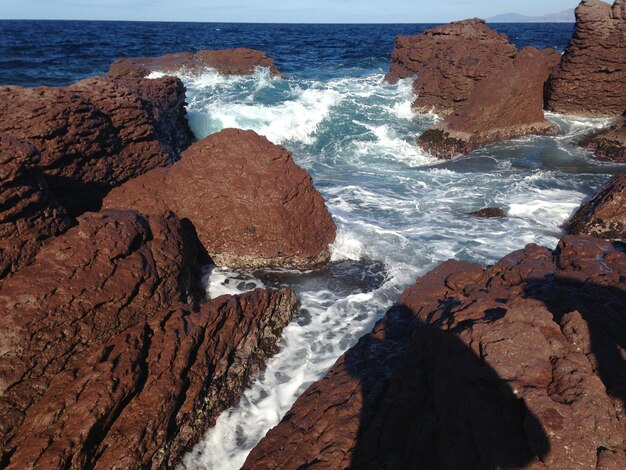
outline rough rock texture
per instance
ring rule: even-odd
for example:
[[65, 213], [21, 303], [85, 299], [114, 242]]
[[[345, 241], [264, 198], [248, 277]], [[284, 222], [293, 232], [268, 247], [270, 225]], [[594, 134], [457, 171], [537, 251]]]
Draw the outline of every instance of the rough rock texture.
[[78, 225], [62, 235], [51, 240], [42, 247], [33, 263], [6, 279], [0, 289], [0, 308], [3, 326], [0, 335], [0, 443], [5, 452], [11, 448], [9, 444], [31, 406], [38, 401], [58, 373], [84, 365], [85, 351], [90, 347], [107, 341], [127, 328], [145, 320], [170, 305], [184, 300], [191, 301], [201, 297], [198, 282], [198, 263], [202, 250], [193, 228], [170, 212], [161, 216], [144, 217], [133, 211], [109, 211], [81, 215]]
[[502, 218], [506, 217], [505, 211], [500, 208], [487, 207], [489, 208], [484, 208], [479, 210], [468, 213], [468, 215], [481, 218]]
[[487, 27], [484, 20], [472, 19], [436, 27], [416, 36], [397, 36], [392, 54], [392, 64], [386, 79], [393, 83], [402, 78], [416, 77], [413, 85], [417, 98], [413, 105], [417, 111], [426, 112], [433, 110], [438, 114], [444, 116], [462, 107], [476, 85], [495, 71], [500, 69], [516, 55], [517, 49], [513, 44], [509, 43], [507, 37]]
[[604, 185], [591, 199], [581, 205], [567, 225], [568, 233], [589, 235], [609, 239], [626, 239], [626, 172], [623, 172]]
[[283, 77], [276, 67], [273, 60], [262, 51], [246, 48], [237, 48], [222, 50], [202, 50], [194, 54], [187, 52], [167, 54], [161, 57], [149, 58], [131, 58], [119, 59], [111, 65], [108, 75], [115, 77], [131, 77], [144, 78], [152, 72], [171, 73], [184, 70], [195, 74], [205, 68], [211, 68], [223, 74], [230, 75], [249, 75], [254, 73], [256, 67], [262, 67], [269, 68], [272, 76]]
[[621, 114], [626, 107], [626, 0], [616, 0], [612, 6], [600, 0], [583, 0], [576, 10], [576, 26], [574, 34], [563, 56], [559, 67], [551, 76], [546, 86], [546, 109], [560, 113], [593, 116], [615, 116]]
[[264, 266], [298, 268], [309, 268], [321, 266], [329, 260], [328, 246], [335, 238], [335, 226], [322, 198], [314, 186], [308, 173], [296, 165], [288, 151], [251, 131], [227, 129], [199, 141], [184, 152], [181, 161], [169, 168], [155, 169], [113, 190], [104, 201], [104, 206], [111, 208], [129, 208], [144, 212], [157, 212], [170, 209], [180, 216], [189, 218], [197, 230], [200, 239], [215, 263], [232, 267], [260, 267]]
[[449, 158], [468, 153], [481, 145], [531, 134], [554, 134], [553, 126], [543, 117], [543, 94], [544, 84], [551, 70], [559, 61], [559, 54], [552, 49], [538, 50], [529, 46], [516, 55], [514, 59], [501, 64], [501, 68], [494, 71], [475, 86], [462, 106], [434, 127], [425, 132], [418, 140], [418, 145], [430, 153], [440, 158]]
[[32, 260], [44, 239], [62, 233], [71, 226], [71, 221], [64, 210], [49, 192], [42, 175], [37, 166], [40, 156], [37, 150], [31, 144], [0, 133], [0, 279], [18, 270]]
[[619, 118], [607, 129], [594, 134], [583, 140], [580, 145], [593, 151], [593, 154], [596, 159], [603, 161], [609, 161], [622, 163], [626, 163], [626, 112]]
[[114, 80], [104, 77], [95, 77], [64, 88], [41, 87], [29, 88], [14, 86], [0, 87], [0, 132], [31, 143], [40, 153], [39, 166], [43, 172], [50, 190], [72, 216], [98, 208], [104, 195], [114, 186], [155, 167], [168, 165], [179, 159], [179, 153], [191, 143], [192, 135], [185, 118], [185, 90], [180, 80], [170, 77], [154, 80]]
[[220, 412], [237, 402], [251, 375], [275, 352], [282, 328], [289, 322], [297, 304], [296, 295], [290, 290], [270, 291], [258, 290], [238, 296], [222, 296], [202, 306], [198, 312], [184, 306], [170, 308], [92, 348], [81, 360], [57, 375], [39, 402], [31, 407], [13, 442], [14, 449], [8, 468], [154, 468], [173, 467], [184, 451], [189, 449], [215, 421]]
[[611, 469], [626, 468], [624, 402], [626, 398], [626, 254], [616, 244], [590, 237], [565, 237], [554, 252], [534, 245], [509, 255], [490, 268], [459, 261], [447, 261], [404, 292], [401, 305], [391, 308], [373, 331], [337, 361], [325, 378], [313, 384], [297, 401], [279, 425], [271, 430], [247, 458], [244, 469], [305, 468], [522, 468], [564, 469], [581, 468]]

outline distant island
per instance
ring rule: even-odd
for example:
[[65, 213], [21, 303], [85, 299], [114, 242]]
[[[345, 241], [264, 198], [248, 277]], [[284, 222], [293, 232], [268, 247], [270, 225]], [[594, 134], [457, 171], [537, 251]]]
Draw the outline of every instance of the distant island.
[[574, 9], [569, 9], [556, 13], [549, 14], [542, 16], [528, 16], [517, 13], [508, 13], [497, 15], [487, 19], [487, 22], [492, 23], [534, 23], [532, 22], [541, 23], [575, 23], [575, 18]]

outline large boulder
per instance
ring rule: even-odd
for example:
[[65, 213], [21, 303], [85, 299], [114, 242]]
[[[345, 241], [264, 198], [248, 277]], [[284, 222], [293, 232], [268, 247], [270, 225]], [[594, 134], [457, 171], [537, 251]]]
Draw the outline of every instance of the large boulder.
[[517, 48], [509, 42], [507, 36], [497, 32], [486, 26], [485, 21], [480, 19], [470, 19], [436, 27], [416, 36], [397, 36], [392, 54], [390, 71], [385, 78], [392, 83], [403, 78], [415, 78], [413, 86], [417, 98], [413, 104], [414, 109], [420, 112], [428, 112], [432, 110], [441, 116], [445, 116], [462, 107], [476, 85], [511, 61], [517, 53]]
[[623, 172], [604, 185], [592, 198], [585, 202], [581, 206], [568, 223], [567, 228], [570, 234], [589, 235], [609, 239], [626, 239], [626, 172]]
[[622, 163], [626, 163], [626, 111], [622, 116], [618, 118], [610, 125], [608, 129], [602, 130], [585, 138], [580, 144], [583, 147], [591, 150], [595, 159], [602, 161], [608, 161]]
[[374, 330], [338, 360], [325, 377], [309, 387], [283, 419], [250, 453], [243, 469], [306, 468], [509, 468], [560, 469], [585, 468], [608, 469], [626, 468], [625, 443], [626, 355], [626, 255], [619, 246], [591, 237], [565, 237], [555, 251], [533, 245], [509, 255], [490, 268], [459, 261], [448, 261], [403, 292], [400, 305], [390, 309]]
[[29, 408], [23, 423], [16, 431], [7, 468], [173, 468], [184, 452], [197, 442], [225, 408], [235, 405], [251, 377], [276, 350], [282, 328], [289, 322], [297, 306], [296, 295], [290, 290], [268, 291], [258, 290], [238, 296], [222, 296], [201, 306], [199, 312], [182, 305], [165, 310], [90, 349], [81, 359], [57, 374], [39, 402]]
[[226, 129], [196, 143], [183, 153], [181, 161], [168, 168], [155, 169], [113, 190], [104, 200], [104, 208], [129, 208], [148, 213], [170, 209], [180, 216], [190, 219], [197, 231], [200, 239], [215, 263], [232, 267], [267, 267], [312, 268], [321, 266], [329, 261], [329, 245], [335, 238], [335, 226], [322, 197], [313, 185], [310, 175], [296, 164], [287, 150], [250, 131]]
[[501, 64], [501, 68], [494, 71], [475, 86], [464, 103], [433, 128], [428, 130], [418, 138], [418, 145], [439, 158], [450, 158], [468, 153], [480, 146], [493, 142], [511, 139], [529, 134], [551, 134], [555, 132], [553, 126], [545, 118], [543, 112], [543, 96], [544, 84], [552, 68], [558, 64], [560, 55], [552, 49], [538, 50], [532, 47], [527, 47], [516, 55], [514, 59]]
[[590, 116], [615, 116], [621, 114], [626, 108], [626, 31], [626, 0], [616, 0], [612, 6], [600, 0], [583, 0], [576, 10], [576, 26], [574, 34], [563, 56], [559, 67], [551, 76], [546, 87], [546, 109], [560, 113]]
[[17, 271], [33, 259], [43, 240], [49, 237], [58, 235], [68, 229], [72, 223], [65, 210], [48, 190], [42, 174], [38, 167], [40, 155], [33, 145], [6, 134], [0, 134], [0, 279]]
[[50, 191], [73, 216], [99, 208], [102, 198], [112, 187], [153, 168], [171, 164], [179, 158], [179, 153], [191, 143], [192, 135], [185, 118], [185, 89], [180, 80], [167, 76], [158, 80], [115, 80], [104, 77], [95, 77], [64, 88], [43, 87], [29, 88], [14, 86], [0, 87], [0, 100], [3, 104], [0, 114], [0, 132], [31, 143], [40, 154], [38, 165], [43, 172]]
[[28, 411], [46, 391], [57, 374], [84, 365], [84, 354], [92, 345], [101, 345], [131, 326], [148, 319], [170, 305], [182, 301], [197, 301], [204, 295], [199, 282], [199, 263], [203, 252], [192, 227], [172, 214], [145, 217], [133, 211], [108, 211], [89, 213], [78, 218], [78, 225], [62, 235], [52, 239], [41, 248], [34, 262], [5, 280], [0, 289], [0, 308], [3, 325], [0, 335], [0, 444], [5, 453], [10, 453], [10, 443]]
[[252, 75], [257, 67], [268, 68], [272, 76], [283, 77], [275, 65], [273, 59], [267, 56], [264, 52], [247, 48], [235, 48], [237, 49], [213, 50], [202, 50], [194, 54], [190, 52], [172, 53], [159, 57], [129, 58], [119, 59], [111, 65], [108, 74], [113, 77], [129, 77], [144, 78], [152, 72], [173, 73], [181, 71], [192, 73], [197, 73], [207, 68], [211, 68], [222, 74], [229, 75]]

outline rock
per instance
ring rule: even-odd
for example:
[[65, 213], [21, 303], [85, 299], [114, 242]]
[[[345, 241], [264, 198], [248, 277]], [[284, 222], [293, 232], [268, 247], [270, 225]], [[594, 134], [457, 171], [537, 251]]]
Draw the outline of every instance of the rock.
[[589, 200], [584, 202], [568, 223], [566, 228], [570, 234], [589, 235], [607, 239], [626, 239], [626, 172], [623, 172], [608, 182]]
[[185, 90], [179, 79], [167, 77], [157, 80], [113, 80], [103, 76], [82, 81], [65, 88], [40, 87], [28, 88], [13, 86], [0, 87], [0, 100], [5, 104], [0, 112], [0, 132], [31, 143], [41, 154], [38, 165], [44, 173], [46, 182], [51, 192], [68, 211], [74, 217], [88, 210], [98, 210], [104, 195], [114, 186], [155, 167], [168, 165], [179, 159], [179, 153], [191, 143], [192, 135], [185, 118]]
[[576, 10], [576, 25], [574, 34], [562, 58], [560, 65], [552, 74], [546, 86], [546, 109], [559, 113], [589, 116], [617, 116], [626, 109], [626, 91], [624, 85], [626, 81], [626, 0], [616, 0], [611, 6], [601, 0], [583, 0]]
[[544, 84], [552, 68], [558, 63], [559, 54], [552, 50], [538, 50], [529, 46], [516, 55], [514, 59], [502, 64], [500, 69], [493, 72], [474, 87], [466, 101], [457, 110], [435, 126], [424, 133], [418, 140], [418, 145], [435, 156], [446, 159], [465, 154], [484, 144], [505, 140], [531, 134], [551, 134], [555, 132], [553, 126], [543, 116], [543, 94]]
[[73, 224], [64, 209], [49, 192], [42, 175], [37, 166], [40, 156], [39, 152], [30, 144], [5, 134], [0, 134], [0, 279], [17, 271], [33, 259], [43, 240], [66, 231]]
[[86, 351], [92, 346], [101, 345], [130, 327], [147, 320], [173, 303], [198, 300], [205, 294], [199, 285], [199, 267], [202, 251], [194, 231], [187, 221], [182, 221], [170, 212], [161, 216], [144, 217], [134, 212], [109, 210], [98, 213], [88, 213], [78, 218], [78, 225], [62, 235], [48, 241], [40, 250], [34, 262], [5, 280], [0, 289], [0, 309], [4, 326], [0, 334], [0, 443], [5, 454], [11, 447], [9, 443], [30, 409], [46, 391], [57, 374], [84, 365]]
[[593, 237], [564, 237], [555, 251], [533, 245], [507, 256], [490, 268], [459, 261], [448, 261], [419, 280], [402, 295], [401, 304], [389, 310], [371, 333], [339, 359], [323, 379], [311, 385], [277, 426], [270, 430], [248, 457], [243, 469], [306, 468], [531, 468], [535, 469], [626, 468], [623, 404], [626, 400], [626, 327], [624, 307], [626, 303], [626, 256], [622, 247]]
[[506, 217], [506, 213], [500, 208], [496, 208], [488, 207], [490, 208], [485, 208], [475, 211], [468, 213], [469, 215], [480, 218], [502, 218]]
[[328, 246], [335, 238], [335, 226], [321, 196], [314, 186], [308, 173], [296, 165], [288, 151], [251, 131], [226, 129], [196, 143], [183, 153], [181, 161], [168, 168], [155, 169], [113, 190], [104, 201], [104, 207], [133, 209], [143, 212], [158, 212], [170, 209], [180, 216], [189, 218], [198, 232], [199, 237], [215, 264], [237, 268], [250, 267], [280, 267], [309, 269], [323, 265], [329, 260]]
[[223, 410], [236, 404], [251, 377], [276, 350], [282, 328], [288, 324], [297, 306], [296, 295], [290, 290], [272, 291], [258, 290], [238, 296], [223, 296], [204, 304], [198, 312], [187, 306], [169, 308], [92, 348], [81, 361], [58, 373], [41, 399], [29, 409], [23, 424], [16, 432], [13, 453], [7, 468], [173, 468], [184, 452], [199, 440]]
[[615, 121], [608, 129], [603, 130], [588, 137], [583, 140], [580, 145], [593, 151], [594, 158], [598, 160], [615, 162], [626, 163], [626, 111], [622, 116]]
[[386, 77], [389, 82], [394, 83], [403, 78], [416, 77], [413, 86], [417, 98], [413, 104], [414, 109], [420, 112], [428, 112], [432, 110], [441, 116], [445, 116], [462, 107], [477, 84], [509, 62], [517, 53], [516, 47], [508, 41], [506, 36], [487, 27], [483, 19], [470, 19], [432, 28], [417, 36], [398, 36], [395, 41], [390, 70]]
[[131, 77], [142, 78], [147, 76], [152, 72], [174, 73], [183, 70], [193, 73], [197, 73], [206, 68], [214, 69], [221, 74], [230, 75], [252, 75], [257, 67], [268, 68], [272, 76], [284, 77], [276, 67], [273, 60], [262, 51], [246, 48], [237, 48], [222, 50], [202, 50], [194, 54], [187, 52], [167, 54], [161, 57], [149, 58], [127, 58], [118, 60], [111, 65], [108, 75], [115, 77]]

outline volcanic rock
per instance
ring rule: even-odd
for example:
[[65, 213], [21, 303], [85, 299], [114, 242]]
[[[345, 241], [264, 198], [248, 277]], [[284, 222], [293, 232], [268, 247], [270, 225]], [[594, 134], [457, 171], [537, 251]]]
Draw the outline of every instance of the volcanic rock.
[[462, 107], [476, 85], [509, 62], [517, 53], [516, 47], [508, 41], [508, 37], [487, 27], [483, 19], [470, 19], [436, 27], [416, 36], [398, 36], [395, 41], [390, 70], [386, 77], [389, 82], [394, 83], [403, 78], [415, 77], [413, 87], [417, 97], [412, 107], [420, 112], [433, 111], [440, 115], [445, 116]]
[[543, 93], [544, 83], [553, 67], [558, 63], [559, 54], [552, 50], [538, 50], [529, 46], [515, 56], [514, 60], [501, 64], [501, 68], [482, 80], [476, 85], [463, 105], [433, 128], [426, 131], [418, 140], [418, 145], [439, 158], [449, 158], [468, 153], [481, 145], [531, 134], [554, 134], [553, 126], [543, 117]]
[[128, 77], [143, 78], [154, 72], [172, 73], [182, 71], [193, 73], [197, 73], [206, 68], [211, 68], [222, 74], [229, 75], [252, 75], [257, 67], [268, 68], [272, 76], [284, 77], [276, 67], [273, 60], [262, 51], [246, 48], [238, 48], [222, 50], [202, 50], [194, 54], [189, 52], [173, 53], [159, 57], [149, 58], [128, 58], [120, 59], [112, 64], [108, 73], [111, 77]]
[[336, 228], [321, 196], [313, 185], [310, 175], [294, 163], [288, 151], [251, 131], [227, 129], [197, 142], [184, 152], [180, 161], [168, 168], [156, 169], [130, 181], [111, 192], [104, 201], [104, 207], [134, 209], [144, 213], [158, 212], [170, 209], [180, 216], [189, 218], [198, 232], [199, 237], [215, 264], [233, 267], [263, 267], [312, 268], [321, 266], [330, 260], [328, 245], [334, 241]]
[[507, 256], [490, 269], [462, 261], [448, 261], [403, 292], [400, 305], [393, 307], [368, 335], [338, 360], [325, 377], [309, 387], [279, 424], [252, 450], [243, 469], [306, 468], [538, 468], [552, 469], [593, 468], [626, 468], [625, 454], [626, 348], [626, 256], [622, 247], [597, 238], [569, 236], [562, 240], [555, 251], [533, 245]]
[[18, 270], [32, 260], [43, 240], [61, 233], [68, 229], [72, 223], [65, 211], [49, 192], [42, 175], [37, 166], [40, 157], [39, 153], [31, 144], [14, 138], [6, 134], [0, 134], [0, 279]]
[[0, 86], [0, 101], [4, 104], [0, 113], [0, 132], [31, 143], [40, 153], [39, 166], [43, 172], [50, 191], [73, 216], [99, 208], [103, 196], [114, 186], [155, 167], [168, 165], [179, 159], [179, 153], [191, 143], [192, 135], [185, 118], [185, 91], [181, 81], [170, 76], [156, 80], [114, 80], [104, 77], [97, 77], [79, 82], [67, 88]]
[[608, 129], [595, 133], [582, 141], [580, 145], [593, 151], [594, 158], [598, 160], [615, 162], [626, 163], [626, 111], [622, 116], [615, 121]]
[[626, 0], [616, 0], [612, 6], [600, 0], [583, 0], [576, 10], [576, 25], [574, 34], [562, 58], [560, 65], [552, 74], [546, 86], [546, 109], [559, 113], [590, 116], [616, 116], [622, 113], [626, 107]]
[[[202, 250], [191, 224], [180, 220], [171, 212], [161, 216], [144, 217], [134, 212], [109, 210], [98, 213], [88, 213], [78, 218], [78, 225], [60, 236], [49, 240], [40, 250], [34, 262], [5, 280], [0, 289], [0, 308], [3, 324], [0, 334], [0, 443], [5, 452], [12, 447], [8, 445], [29, 410], [45, 392], [57, 374], [85, 365], [85, 353], [91, 346], [103, 344], [126, 329], [150, 318], [163, 309], [182, 300], [194, 301], [202, 297], [198, 273]], [[88, 406], [97, 407], [97, 400], [92, 396]]]
[[569, 233], [590, 235], [607, 239], [626, 239], [626, 172], [623, 172], [604, 185], [591, 199], [581, 205], [568, 224], [567, 228]]
[[296, 295], [290, 290], [272, 291], [258, 290], [238, 296], [223, 296], [205, 304], [197, 311], [183, 305], [167, 309], [93, 347], [81, 360], [58, 373], [41, 399], [29, 409], [23, 424], [16, 433], [9, 468], [173, 468], [184, 452], [196, 443], [223, 410], [236, 404], [250, 377], [276, 350], [282, 328], [288, 323], [297, 306]]
[[468, 213], [469, 215], [480, 218], [502, 218], [506, 217], [506, 213], [501, 208], [497, 208], [489, 207], [490, 208], [485, 208], [475, 211]]

